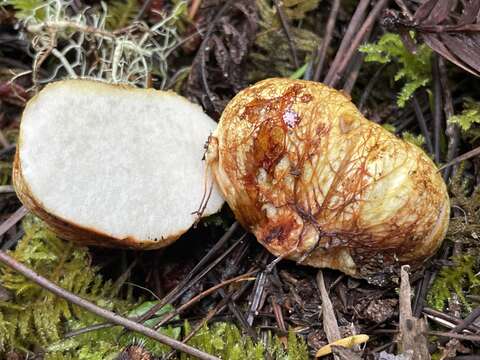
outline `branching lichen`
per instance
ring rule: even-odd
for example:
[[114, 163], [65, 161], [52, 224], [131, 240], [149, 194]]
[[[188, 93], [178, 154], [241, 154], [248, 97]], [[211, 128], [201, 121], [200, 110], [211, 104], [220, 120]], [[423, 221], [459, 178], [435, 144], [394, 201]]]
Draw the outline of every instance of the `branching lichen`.
[[[34, 82], [45, 83], [66, 75], [71, 78], [92, 78], [117, 83], [124, 83], [148, 87], [152, 73], [157, 75], [163, 86], [167, 79], [168, 64], [166, 59], [180, 41], [174, 24], [179, 15], [185, 11], [185, 2], [181, 2], [170, 14], [157, 23], [150, 27], [140, 21], [116, 31], [108, 31], [106, 27], [109, 15], [106, 5], [102, 2], [102, 8], [86, 8], [78, 12], [73, 9], [71, 1], [49, 0], [36, 8], [23, 20], [27, 31], [33, 36], [32, 43], [35, 53], [33, 68]], [[46, 78], [38, 79], [38, 68], [47, 61], [53, 69]], [[115, 27], [121, 25], [122, 19], [111, 17]]]

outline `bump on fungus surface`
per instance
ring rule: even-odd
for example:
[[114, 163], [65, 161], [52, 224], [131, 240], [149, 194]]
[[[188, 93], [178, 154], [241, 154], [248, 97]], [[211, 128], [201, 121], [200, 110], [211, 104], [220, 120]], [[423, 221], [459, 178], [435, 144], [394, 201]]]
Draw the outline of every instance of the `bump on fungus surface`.
[[338, 269], [350, 275], [362, 277], [382, 271], [398, 263], [418, 265], [434, 253], [443, 240], [448, 224], [450, 207], [447, 189], [433, 162], [420, 148], [399, 139], [378, 125], [365, 119], [351, 101], [343, 94], [320, 83], [277, 78], [262, 81], [240, 92], [227, 106], [223, 113], [218, 127], [210, 139], [207, 158], [215, 179], [226, 200], [243, 226], [252, 231], [260, 242], [273, 254], [295, 260], [301, 264]]

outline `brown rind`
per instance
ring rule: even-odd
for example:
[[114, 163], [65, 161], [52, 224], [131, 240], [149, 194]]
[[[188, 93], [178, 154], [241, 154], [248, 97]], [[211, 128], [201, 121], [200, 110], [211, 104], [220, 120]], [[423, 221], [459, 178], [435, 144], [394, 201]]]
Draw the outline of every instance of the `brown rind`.
[[286, 79], [266, 79], [242, 91], [233, 98], [223, 112], [219, 125], [211, 139], [207, 154], [207, 160], [222, 193], [238, 219], [272, 253], [312, 266], [338, 269], [353, 276], [364, 277], [403, 263], [418, 265], [436, 252], [444, 237], [448, 226], [450, 207], [447, 189], [434, 163], [420, 148], [399, 139], [380, 126], [365, 119], [345, 95], [320, 83]]

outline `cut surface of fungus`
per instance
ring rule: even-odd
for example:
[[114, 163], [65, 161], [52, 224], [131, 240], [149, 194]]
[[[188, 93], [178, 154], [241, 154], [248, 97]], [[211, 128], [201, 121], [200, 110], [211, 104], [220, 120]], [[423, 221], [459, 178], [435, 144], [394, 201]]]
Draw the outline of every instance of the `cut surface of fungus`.
[[450, 207], [447, 189], [435, 165], [421, 149], [410, 143], [402, 141], [378, 125], [366, 119], [345, 95], [320, 83], [277, 78], [264, 80], [242, 91], [233, 98], [224, 110], [218, 127], [210, 140], [206, 157], [215, 179], [226, 200], [243, 226], [252, 231], [260, 242], [273, 254], [295, 260], [301, 264], [338, 269], [353, 276], [361, 277], [379, 272], [400, 263], [419, 264], [432, 255], [442, 242], [448, 226]]
[[173, 92], [139, 89], [86, 80], [67, 80], [48, 85], [29, 102], [23, 113], [13, 175], [15, 188], [22, 202], [45, 221], [64, 238], [87, 244], [149, 249], [166, 246], [188, 230], [197, 219], [196, 211], [208, 200], [202, 215], [211, 214], [219, 210], [223, 201], [212, 179], [207, 174], [203, 158], [205, 141], [217, 125], [199, 107]]

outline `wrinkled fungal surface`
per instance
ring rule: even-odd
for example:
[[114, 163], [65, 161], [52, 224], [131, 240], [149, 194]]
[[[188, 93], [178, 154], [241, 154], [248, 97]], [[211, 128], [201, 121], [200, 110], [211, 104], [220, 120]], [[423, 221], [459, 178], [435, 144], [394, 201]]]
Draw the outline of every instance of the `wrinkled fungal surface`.
[[364, 118], [355, 106], [345, 95], [320, 83], [277, 78], [262, 81], [240, 92], [228, 105], [223, 113], [218, 127], [210, 139], [207, 154], [207, 160], [222, 193], [242, 225], [254, 233], [258, 240], [272, 253], [308, 265], [338, 269], [353, 276], [361, 277], [380, 272], [401, 263], [418, 265], [433, 254], [442, 242], [448, 225], [450, 206], [446, 187], [434, 164], [426, 154], [417, 146], [399, 139], [378, 125]]

